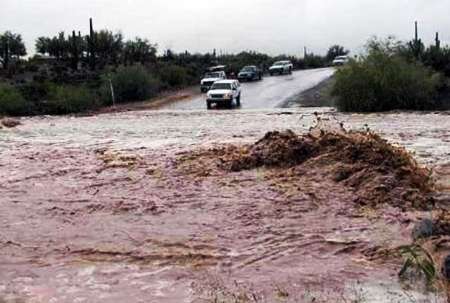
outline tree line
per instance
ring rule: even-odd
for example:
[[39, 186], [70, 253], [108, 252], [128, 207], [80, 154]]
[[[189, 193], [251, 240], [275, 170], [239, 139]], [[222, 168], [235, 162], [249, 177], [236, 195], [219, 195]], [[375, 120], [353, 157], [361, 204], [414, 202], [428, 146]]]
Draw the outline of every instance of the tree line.
[[[165, 61], [184, 61], [188, 59], [197, 64], [207, 61], [212, 64], [220, 58], [220, 64], [228, 64], [235, 70], [241, 68], [243, 64], [257, 64], [266, 67], [278, 59], [291, 59], [297, 68], [318, 67], [327, 65], [337, 56], [349, 53], [341, 46], [335, 45], [330, 48], [326, 56], [319, 56], [312, 53], [301, 59], [299, 57], [282, 55], [273, 57], [255, 52], [245, 52], [235, 55], [227, 55], [217, 56], [215, 51], [211, 53], [201, 55], [197, 54], [193, 55], [188, 52], [177, 54], [168, 49], [158, 59], [157, 51], [158, 46], [143, 38], [125, 39], [121, 32], [113, 32], [106, 29], [95, 32], [92, 19], [90, 19], [90, 30], [88, 35], [82, 35], [80, 31], [74, 30], [70, 33], [60, 32], [52, 37], [40, 36], [35, 43], [35, 50], [39, 55], [65, 63], [73, 69], [79, 69], [86, 66], [93, 70], [100, 70], [110, 65], [117, 66], [139, 63], [144, 65], [154, 63], [158, 60]], [[0, 62], [6, 70], [12, 62], [18, 62], [20, 58], [28, 55], [21, 35], [8, 31], [0, 34]]]

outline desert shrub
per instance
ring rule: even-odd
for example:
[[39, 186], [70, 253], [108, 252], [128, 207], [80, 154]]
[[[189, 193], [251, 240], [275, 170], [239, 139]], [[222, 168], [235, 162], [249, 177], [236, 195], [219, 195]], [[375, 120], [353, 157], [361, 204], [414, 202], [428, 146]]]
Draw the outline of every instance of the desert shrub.
[[43, 100], [47, 99], [48, 95], [53, 88], [57, 85], [53, 83], [48, 81], [33, 81], [24, 84], [18, 87], [21, 93], [27, 101], [30, 101], [34, 103], [38, 103]]
[[448, 47], [442, 48], [438, 48], [434, 46], [431, 46], [424, 52], [422, 60], [425, 65], [429, 66], [435, 70], [443, 73], [446, 77], [450, 77], [450, 48]]
[[183, 67], [175, 65], [164, 65], [159, 71], [159, 77], [163, 85], [167, 88], [171, 88], [183, 86], [189, 82], [188, 77], [187, 69]]
[[415, 62], [409, 62], [401, 56], [381, 48], [370, 48], [367, 56], [360, 57], [360, 60], [351, 62], [345, 67], [336, 72], [336, 81], [333, 89], [332, 94], [337, 97], [337, 105], [340, 110], [345, 111], [358, 111], [362, 112], [385, 111], [398, 109], [421, 110], [433, 109], [439, 106], [436, 97], [437, 90], [442, 82], [441, 76], [433, 72], [419, 63]]
[[304, 60], [304, 67], [307, 68], [318, 68], [323, 67], [327, 65], [327, 61], [326, 58], [318, 55], [313, 54], [309, 54]]
[[107, 104], [112, 104], [112, 99], [110, 91], [110, 78], [113, 85], [116, 102], [141, 101], [155, 96], [160, 90], [161, 85], [159, 80], [153, 76], [141, 65], [134, 65], [132, 66], [120, 67], [115, 73], [110, 76], [104, 76], [103, 80], [103, 84], [100, 90], [100, 92], [102, 99]]
[[18, 89], [8, 84], [0, 84], [0, 114], [15, 116], [29, 114], [31, 110], [31, 106], [22, 95]]
[[62, 85], [60, 86], [52, 86], [48, 95], [48, 99], [45, 104], [44, 111], [45, 113], [54, 114], [65, 114], [81, 112], [90, 109], [96, 108], [99, 104], [96, 97], [90, 90], [83, 86], [76, 86]]

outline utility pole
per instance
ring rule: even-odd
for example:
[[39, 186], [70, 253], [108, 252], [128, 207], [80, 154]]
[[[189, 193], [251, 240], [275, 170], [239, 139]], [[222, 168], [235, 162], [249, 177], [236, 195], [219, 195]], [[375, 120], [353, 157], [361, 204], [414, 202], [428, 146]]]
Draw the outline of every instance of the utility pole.
[[114, 89], [111, 77], [111, 76], [110, 74], [108, 78], [110, 86], [110, 90], [111, 94], [113, 107], [115, 107], [115, 96]]

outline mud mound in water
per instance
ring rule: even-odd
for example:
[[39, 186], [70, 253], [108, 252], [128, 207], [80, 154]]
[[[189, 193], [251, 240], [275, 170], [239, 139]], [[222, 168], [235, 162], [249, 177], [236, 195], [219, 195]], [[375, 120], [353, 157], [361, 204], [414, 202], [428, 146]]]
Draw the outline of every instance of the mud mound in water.
[[312, 133], [300, 136], [290, 131], [268, 133], [260, 140], [254, 144], [242, 147], [222, 156], [221, 160], [225, 168], [232, 171], [240, 171], [262, 167], [273, 168], [296, 168], [301, 167], [298, 172], [307, 171], [329, 176], [336, 182], [355, 191], [355, 202], [362, 205], [374, 206], [385, 203], [404, 208], [411, 208], [428, 209], [433, 203], [431, 196], [433, 189], [433, 183], [428, 169], [420, 167], [411, 155], [403, 148], [392, 145], [374, 133], [365, 132], [336, 133], [323, 131], [316, 135]]
[[307, 136], [301, 137], [289, 130], [284, 132], [269, 132], [260, 140], [254, 144], [239, 151], [240, 152], [231, 156], [231, 161], [224, 161], [230, 164], [229, 169], [233, 171], [237, 171], [265, 166], [271, 166], [286, 167], [296, 165], [304, 161], [313, 155], [316, 150], [315, 143], [312, 137]]
[[18, 120], [10, 118], [2, 118], [4, 119], [0, 119], [0, 128], [2, 124], [4, 127], [11, 128], [15, 127], [21, 124], [22, 123]]

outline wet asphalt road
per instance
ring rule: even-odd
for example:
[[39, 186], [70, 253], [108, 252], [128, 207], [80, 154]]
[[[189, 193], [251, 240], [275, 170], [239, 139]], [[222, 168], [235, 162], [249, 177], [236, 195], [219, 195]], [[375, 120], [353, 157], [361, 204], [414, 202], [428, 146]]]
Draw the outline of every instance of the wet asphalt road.
[[[262, 81], [248, 82], [242, 83], [242, 92], [241, 105], [240, 109], [266, 109], [279, 107], [287, 101], [302, 92], [315, 86], [332, 75], [336, 71], [332, 68], [324, 68], [322, 69], [303, 70], [295, 72], [291, 75], [273, 76], [274, 77], [266, 76]], [[206, 109], [206, 94], [200, 94], [191, 98], [165, 105], [159, 109], [165, 110], [187, 110]]]

